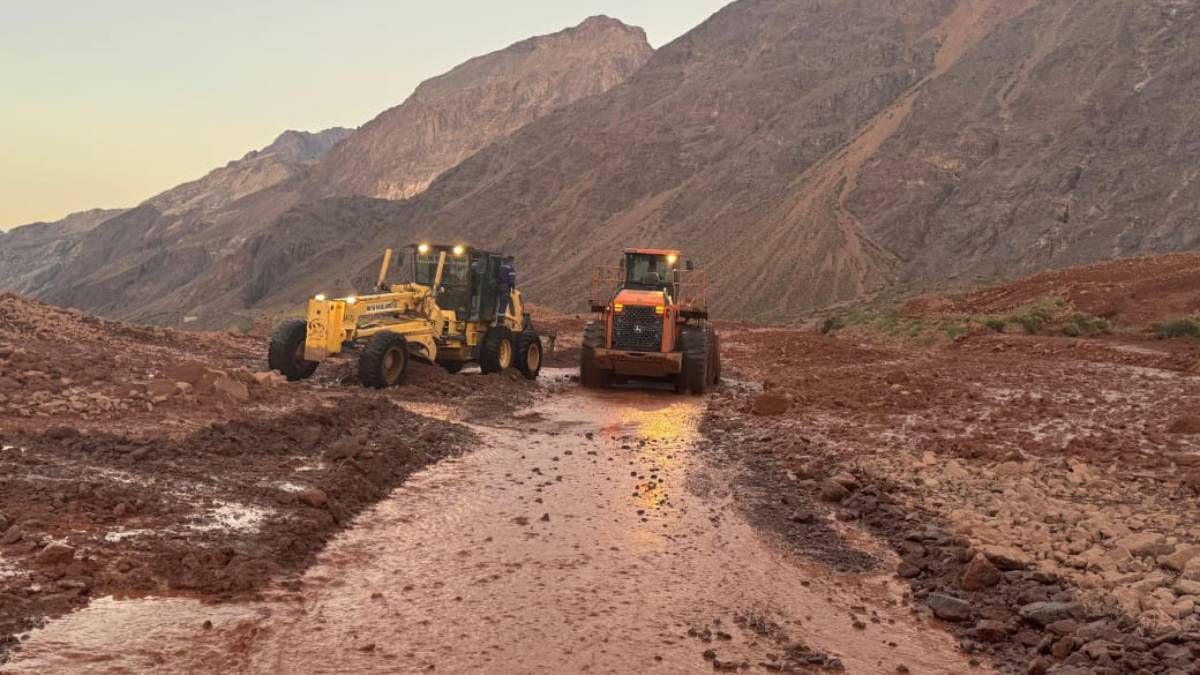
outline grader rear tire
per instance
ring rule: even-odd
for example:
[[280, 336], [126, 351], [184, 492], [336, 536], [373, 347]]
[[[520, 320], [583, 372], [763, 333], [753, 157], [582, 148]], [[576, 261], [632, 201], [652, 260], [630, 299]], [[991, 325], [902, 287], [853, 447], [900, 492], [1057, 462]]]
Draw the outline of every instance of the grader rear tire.
[[482, 373], [487, 374], [500, 372], [514, 366], [515, 349], [513, 336], [511, 330], [502, 326], [494, 326], [486, 332], [481, 348], [479, 361]]
[[515, 364], [517, 368], [527, 379], [536, 380], [542, 367], [543, 357], [543, 349], [540, 337], [534, 329], [528, 329], [521, 332], [518, 336], [516, 342]]
[[307, 323], [303, 320], [289, 320], [282, 323], [273, 334], [269, 344], [268, 355], [269, 368], [283, 374], [290, 381], [297, 381], [311, 377], [319, 365], [317, 362], [307, 361], [303, 359], [307, 328]]
[[409, 357], [406, 339], [401, 335], [389, 332], [382, 332], [375, 335], [365, 349], [359, 359], [359, 378], [363, 386], [378, 389], [396, 386], [403, 382], [407, 372]]

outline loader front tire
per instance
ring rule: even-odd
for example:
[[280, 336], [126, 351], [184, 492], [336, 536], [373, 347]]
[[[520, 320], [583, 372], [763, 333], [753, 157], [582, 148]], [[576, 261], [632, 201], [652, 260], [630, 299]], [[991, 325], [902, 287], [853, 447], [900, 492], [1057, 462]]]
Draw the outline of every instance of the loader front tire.
[[307, 323], [303, 320], [289, 320], [282, 323], [273, 334], [269, 343], [268, 356], [269, 369], [282, 373], [290, 382], [306, 379], [312, 376], [319, 364], [315, 362], [303, 360], [307, 328]]
[[493, 326], [486, 332], [480, 351], [479, 363], [483, 374], [490, 374], [504, 371], [514, 365], [515, 346], [511, 330], [503, 326]]
[[692, 395], [704, 395], [710, 383], [711, 345], [709, 340], [710, 334], [707, 327], [685, 327], [682, 332], [681, 339], [683, 354], [683, 363], [682, 382], [677, 385], [677, 392], [685, 385]]
[[362, 386], [379, 389], [396, 386], [403, 382], [408, 368], [409, 356], [406, 339], [397, 333], [381, 332], [374, 336], [361, 355], [359, 361], [359, 378]]
[[609, 389], [612, 384], [612, 373], [600, 367], [596, 357], [596, 350], [602, 348], [605, 343], [605, 327], [603, 323], [595, 322], [590, 322], [585, 327], [582, 340], [580, 367], [580, 380], [584, 387], [595, 389]]
[[543, 357], [543, 349], [540, 337], [534, 329], [526, 329], [519, 334], [516, 341], [515, 363], [517, 368], [527, 379], [536, 380], [542, 367]]
[[710, 356], [708, 373], [709, 383], [713, 386], [720, 385], [721, 379], [720, 338], [711, 324], [706, 324], [705, 328]]

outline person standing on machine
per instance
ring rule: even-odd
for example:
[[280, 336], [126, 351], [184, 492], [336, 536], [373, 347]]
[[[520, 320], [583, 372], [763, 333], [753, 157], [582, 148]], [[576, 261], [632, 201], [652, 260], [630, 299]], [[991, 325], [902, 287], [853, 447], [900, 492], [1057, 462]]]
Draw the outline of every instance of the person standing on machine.
[[511, 295], [516, 286], [516, 275], [513, 256], [508, 256], [497, 269], [496, 276], [499, 297], [496, 321], [497, 325], [503, 325], [505, 315], [511, 304]]

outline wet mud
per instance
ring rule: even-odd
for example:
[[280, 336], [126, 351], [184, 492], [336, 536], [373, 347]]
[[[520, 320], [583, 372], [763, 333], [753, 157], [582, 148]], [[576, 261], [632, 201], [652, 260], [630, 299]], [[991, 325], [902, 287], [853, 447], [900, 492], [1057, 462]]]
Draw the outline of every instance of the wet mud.
[[[971, 665], [937, 623], [913, 615], [896, 580], [857, 564], [835, 568], [777, 545], [747, 521], [733, 495], [740, 467], [720, 464], [697, 450], [703, 402], [656, 392], [624, 391], [596, 394], [572, 390], [503, 421], [470, 427], [480, 440], [475, 451], [421, 469], [334, 539], [302, 578], [270, 588], [261, 599], [212, 605], [184, 597], [105, 599], [33, 633], [4, 672], [513, 672], [680, 673], [751, 668], [755, 670], [960, 673]], [[843, 534], [850, 560], [888, 555], [886, 547], [863, 533]]]

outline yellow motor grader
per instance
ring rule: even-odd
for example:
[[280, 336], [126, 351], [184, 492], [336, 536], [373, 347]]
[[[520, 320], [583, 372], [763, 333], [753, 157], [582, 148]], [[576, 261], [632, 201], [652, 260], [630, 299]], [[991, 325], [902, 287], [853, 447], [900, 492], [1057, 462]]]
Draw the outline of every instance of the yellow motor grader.
[[478, 363], [484, 373], [500, 372], [513, 366], [529, 379], [537, 379], [544, 355], [541, 339], [524, 310], [521, 293], [513, 288], [504, 315], [498, 318], [500, 287], [497, 271], [505, 260], [501, 255], [464, 246], [419, 244], [410, 246], [413, 283], [387, 284], [387, 278], [394, 251], [386, 249], [374, 294], [333, 299], [319, 293], [307, 302], [307, 318], [284, 321], [271, 337], [268, 353], [269, 366], [293, 381], [309, 378], [324, 360], [357, 353], [359, 378], [364, 387], [381, 388], [398, 385], [404, 380], [410, 358], [441, 366], [455, 374], [469, 363]]

